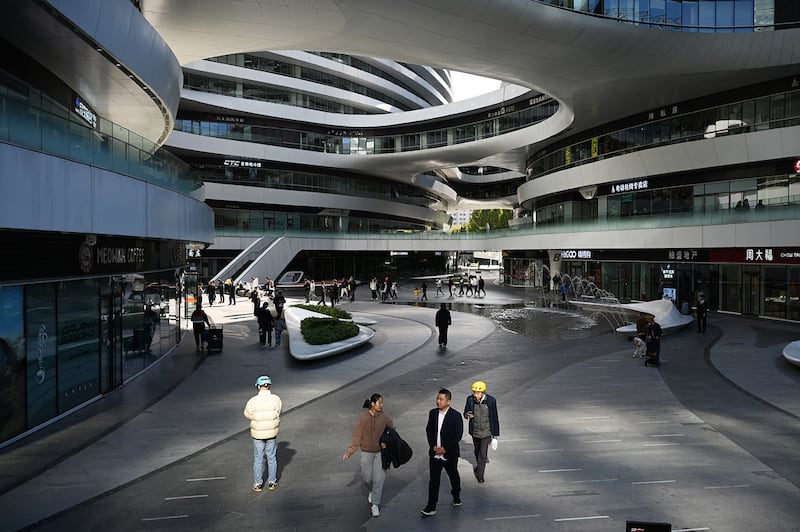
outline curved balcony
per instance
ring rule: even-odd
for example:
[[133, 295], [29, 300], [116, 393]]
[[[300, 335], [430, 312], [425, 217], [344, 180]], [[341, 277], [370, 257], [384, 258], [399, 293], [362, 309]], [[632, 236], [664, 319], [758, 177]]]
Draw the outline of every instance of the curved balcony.
[[159, 150], [156, 144], [121, 126], [96, 115], [86, 108], [79, 109], [82, 115], [75, 110], [66, 108], [23, 83], [10, 77], [0, 75], [0, 141], [5, 142], [129, 176], [182, 193], [198, 196], [204, 182], [191, 173], [190, 167], [165, 150]]

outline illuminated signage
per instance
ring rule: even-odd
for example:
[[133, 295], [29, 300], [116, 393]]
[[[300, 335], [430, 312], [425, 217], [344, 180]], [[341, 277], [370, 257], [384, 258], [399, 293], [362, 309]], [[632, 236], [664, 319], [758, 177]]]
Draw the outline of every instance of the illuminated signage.
[[800, 159], [799, 159], [795, 161], [794, 165], [794, 169], [795, 173], [800, 173]]
[[562, 259], [587, 259], [587, 260], [592, 258], [592, 250], [562, 250], [561, 255], [560, 253]]
[[[745, 251], [745, 261], [752, 262], [772, 262], [774, 258], [773, 250], [768, 248], [766, 249], [761, 249], [747, 248]], [[783, 258], [787, 258], [782, 253], [781, 256]]]
[[224, 160], [224, 166], [235, 167], [260, 168], [262, 167], [262, 163], [257, 161], [231, 160]]
[[678, 260], [683, 261], [696, 260], [698, 257], [698, 250], [668, 250], [668, 258], [671, 260]]
[[516, 110], [516, 105], [507, 105], [509, 106], [504, 106], [497, 110], [487, 113], [487, 118], [494, 118], [505, 115], [506, 113], [510, 113]]
[[74, 105], [73, 108], [74, 112], [82, 118], [93, 128], [97, 128], [97, 116], [82, 100], [79, 96], [75, 95], [73, 101]]
[[96, 247], [96, 264], [100, 265], [117, 264], [128, 264], [143, 263], [145, 259], [145, 250], [141, 247], [118, 247], [114, 248], [108, 247]]
[[674, 279], [675, 275], [675, 270], [671, 265], [667, 265], [661, 268], [661, 270], [663, 279]]
[[629, 192], [648, 189], [649, 185], [649, 180], [639, 180], [635, 181], [615, 184], [611, 186], [611, 194], [616, 193]]

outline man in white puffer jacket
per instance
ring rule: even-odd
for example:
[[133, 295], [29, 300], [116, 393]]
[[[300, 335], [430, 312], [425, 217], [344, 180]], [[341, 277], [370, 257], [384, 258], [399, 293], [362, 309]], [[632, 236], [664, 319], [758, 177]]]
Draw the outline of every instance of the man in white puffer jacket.
[[249, 399], [244, 410], [244, 416], [250, 420], [250, 429], [254, 447], [254, 480], [253, 491], [262, 492], [264, 484], [264, 457], [266, 453], [268, 469], [268, 490], [273, 491], [278, 488], [277, 474], [276, 439], [279, 429], [282, 402], [278, 396], [271, 393], [270, 389], [272, 382], [269, 376], [260, 376], [255, 383], [258, 394]]

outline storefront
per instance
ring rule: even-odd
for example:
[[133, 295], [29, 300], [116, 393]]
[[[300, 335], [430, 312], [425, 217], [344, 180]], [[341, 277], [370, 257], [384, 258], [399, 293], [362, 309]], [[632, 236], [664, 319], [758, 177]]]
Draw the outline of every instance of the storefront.
[[0, 235], [0, 247], [13, 251], [14, 260], [6, 260], [0, 268], [0, 377], [0, 445], [116, 388], [166, 354], [179, 341], [181, 308], [178, 304], [181, 268], [185, 263], [185, 245], [180, 242], [79, 235], [60, 235], [3, 231]]
[[546, 251], [509, 251], [504, 253], [505, 283], [511, 286], [547, 286], [542, 280], [550, 270], [556, 271], [571, 284], [580, 281], [588, 281], [622, 301], [655, 299], [669, 297], [679, 305], [684, 301], [693, 304], [701, 292], [708, 300], [711, 309], [745, 315], [800, 321], [800, 248], [712, 248], [704, 249], [592, 250], [559, 250], [553, 253], [553, 260], [562, 263], [551, 269]]

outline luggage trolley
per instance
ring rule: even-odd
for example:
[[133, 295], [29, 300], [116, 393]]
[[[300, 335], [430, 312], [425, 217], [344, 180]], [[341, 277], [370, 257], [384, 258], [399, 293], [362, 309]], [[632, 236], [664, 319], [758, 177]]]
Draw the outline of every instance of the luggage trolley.
[[206, 347], [207, 351], [213, 351], [211, 350], [221, 351], [223, 347], [223, 330], [222, 325], [217, 325], [212, 322], [209, 328], [205, 331], [206, 337]]

